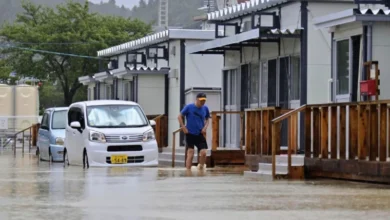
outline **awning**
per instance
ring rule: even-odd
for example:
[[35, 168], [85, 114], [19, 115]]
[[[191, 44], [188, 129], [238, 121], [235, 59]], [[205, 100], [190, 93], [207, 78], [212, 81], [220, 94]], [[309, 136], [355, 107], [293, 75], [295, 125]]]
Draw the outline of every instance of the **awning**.
[[104, 72], [96, 73], [93, 77], [94, 79], [98, 81], [103, 82], [103, 81], [108, 79], [112, 79], [114, 77], [107, 71], [102, 71]]
[[367, 21], [390, 21], [390, 10], [376, 9], [349, 9], [339, 12], [330, 14], [313, 19], [313, 22], [316, 28], [320, 29], [321, 28], [328, 28], [333, 27], [339, 25], [350, 23], [358, 21], [360, 22]]
[[282, 29], [260, 30], [258, 28], [231, 36], [220, 38], [210, 41], [190, 46], [186, 50], [188, 54], [223, 54], [227, 50], [239, 50], [243, 47], [251, 46], [258, 47], [260, 42], [278, 42], [278, 38], [289, 38], [300, 37], [301, 28], [297, 29]]
[[156, 74], [161, 75], [159, 74], [164, 75], [169, 74], [170, 70], [170, 68], [168, 67], [136, 67], [138, 68], [132, 67], [126, 67], [127, 71], [127, 74], [136, 75]]
[[84, 85], [88, 85], [88, 84], [96, 82], [95, 81], [95, 79], [91, 76], [81, 76], [83, 77], [79, 77], [78, 80], [78, 81]]

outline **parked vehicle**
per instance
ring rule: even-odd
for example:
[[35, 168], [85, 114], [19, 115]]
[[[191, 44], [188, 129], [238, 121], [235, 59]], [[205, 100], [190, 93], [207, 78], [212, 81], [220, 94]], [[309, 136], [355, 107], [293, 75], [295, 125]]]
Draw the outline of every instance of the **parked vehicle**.
[[42, 117], [41, 124], [38, 132], [37, 149], [36, 155], [37, 154], [40, 160], [50, 161], [55, 162], [63, 162], [64, 144], [65, 132], [66, 122], [66, 117], [68, 109], [67, 107], [61, 107], [59, 108], [52, 108], [46, 109]]
[[94, 101], [78, 102], [71, 105], [68, 110], [67, 119], [64, 157], [65, 165], [83, 165], [84, 167], [95, 166], [158, 166], [158, 147], [153, 129], [155, 122], [148, 120], [141, 106], [134, 102], [115, 100], [96, 100]]

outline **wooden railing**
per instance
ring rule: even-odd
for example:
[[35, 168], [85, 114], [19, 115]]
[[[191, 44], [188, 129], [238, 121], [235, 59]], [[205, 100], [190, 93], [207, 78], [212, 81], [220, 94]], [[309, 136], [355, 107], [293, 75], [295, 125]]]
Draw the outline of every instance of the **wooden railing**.
[[164, 115], [158, 115], [151, 119], [152, 121], [153, 119], [156, 123], [156, 124], [154, 128], [156, 139], [156, 140], [158, 144], [159, 151], [162, 152], [162, 148], [168, 146], [168, 117]]
[[275, 179], [276, 175], [276, 156], [280, 147], [280, 137], [278, 134], [280, 130], [280, 125], [283, 120], [288, 120], [289, 127], [288, 152], [288, 173], [291, 174], [291, 159], [292, 149], [297, 146], [298, 128], [298, 114], [302, 112], [304, 119], [304, 135], [305, 157], [311, 158], [332, 159], [360, 160], [377, 161], [385, 162], [387, 158], [387, 141], [390, 131], [387, 127], [390, 123], [390, 117], [388, 117], [390, 100], [384, 100], [382, 101], [343, 103], [339, 103], [312, 105], [305, 105], [272, 120], [272, 174]]
[[[238, 114], [240, 117], [240, 149], [243, 149], [245, 128], [244, 125], [244, 112], [240, 111], [213, 111], [212, 113], [211, 111], [212, 131], [212, 151], [216, 151], [220, 145], [220, 129], [221, 115]], [[227, 125], [230, 126], [232, 125]]]
[[267, 107], [263, 108], [259, 108], [251, 109], [246, 110], [246, 140], [245, 144], [246, 148], [246, 155], [271, 155], [271, 145], [272, 141], [271, 128], [271, 120], [280, 115], [285, 113], [291, 110], [282, 109], [278, 107]]
[[175, 167], [175, 159], [176, 153], [175, 155], [176, 151], [176, 134], [180, 132], [182, 129], [180, 128], [178, 129], [173, 132], [172, 147], [172, 167]]

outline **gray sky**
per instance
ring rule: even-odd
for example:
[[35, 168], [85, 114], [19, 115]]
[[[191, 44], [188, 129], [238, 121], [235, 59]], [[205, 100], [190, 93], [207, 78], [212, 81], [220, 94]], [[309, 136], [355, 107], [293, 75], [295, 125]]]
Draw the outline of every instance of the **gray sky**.
[[[134, 7], [133, 6], [138, 4], [139, 0], [116, 0], [117, 5], [120, 6], [125, 5], [125, 7], [130, 8]], [[108, 0], [88, 0], [91, 2], [98, 4], [102, 1], [104, 2], [108, 2]]]

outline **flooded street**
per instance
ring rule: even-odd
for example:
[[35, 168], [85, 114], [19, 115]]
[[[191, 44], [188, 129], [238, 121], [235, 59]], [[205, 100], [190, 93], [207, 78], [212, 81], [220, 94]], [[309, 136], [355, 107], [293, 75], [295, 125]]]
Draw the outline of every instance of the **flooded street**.
[[0, 156], [0, 220], [21, 219], [25, 220], [38, 219], [72, 220], [77, 219], [192, 219], [196, 220], [211, 219], [370, 219], [390, 219], [390, 186], [328, 180], [321, 180], [301, 182], [275, 181], [265, 181], [242, 176], [242, 170], [220, 169], [215, 169], [204, 172], [195, 171], [189, 174], [182, 168], [92, 168], [85, 170], [81, 167], [68, 167], [64, 168], [62, 163], [38, 162], [34, 155], [25, 154], [23, 159], [19, 151], [15, 159], [11, 152], [3, 152]]

